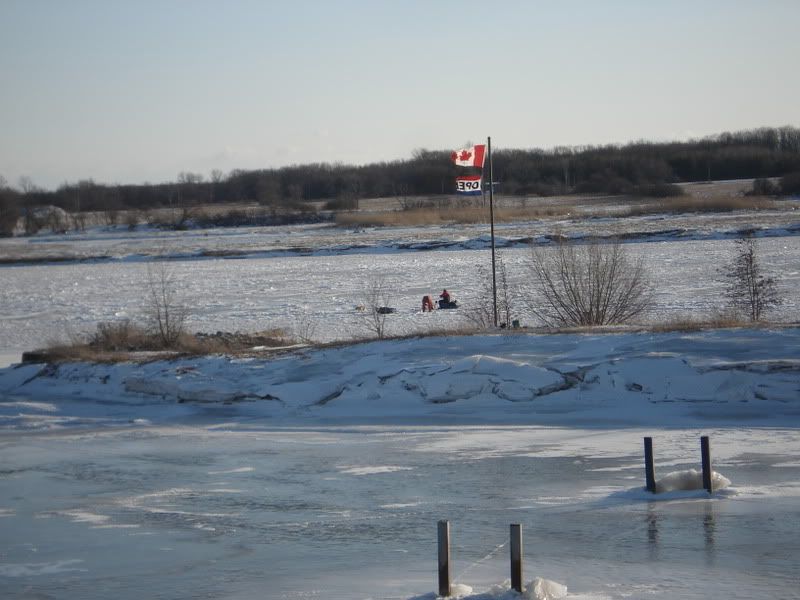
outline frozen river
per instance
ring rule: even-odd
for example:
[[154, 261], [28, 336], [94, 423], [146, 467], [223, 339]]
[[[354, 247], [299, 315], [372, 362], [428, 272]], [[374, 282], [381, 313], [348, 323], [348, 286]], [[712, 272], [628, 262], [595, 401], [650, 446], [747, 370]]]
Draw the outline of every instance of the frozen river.
[[[653, 432], [634, 430], [419, 426], [271, 428], [239, 422], [235, 431], [219, 413], [187, 425], [4, 437], [0, 495], [0, 593], [5, 598], [80, 598], [84, 599], [197, 598], [407, 598], [436, 590], [436, 521], [451, 520], [455, 581], [483, 590], [508, 578], [508, 524], [522, 523], [525, 548], [525, 581], [539, 575], [568, 585], [571, 598], [797, 599], [800, 546], [800, 462], [780, 456], [787, 440], [797, 441], [795, 430], [718, 429], [711, 432], [716, 469], [734, 482], [732, 488], [709, 500], [702, 494], [664, 502], [649, 501], [642, 491], [641, 437]], [[671, 430], [656, 434], [657, 472], [699, 466], [698, 430]]]
[[[464, 311], [444, 311], [421, 315], [420, 300], [424, 294], [437, 294], [444, 287], [452, 291], [466, 309], [479, 303], [490, 271], [490, 253], [486, 249], [378, 254], [234, 259], [178, 260], [170, 263], [178, 282], [182, 300], [192, 308], [188, 326], [195, 331], [257, 331], [279, 326], [291, 333], [312, 334], [315, 340], [327, 341], [372, 335], [354, 306], [365, 304], [367, 283], [384, 277], [390, 304], [399, 310], [387, 321], [387, 332], [393, 334], [451, 328], [464, 324]], [[5, 352], [9, 363], [24, 350], [36, 348], [95, 329], [97, 323], [125, 318], [141, 319], [147, 291], [147, 264], [139, 262], [96, 263], [0, 267], [0, 353]], [[731, 241], [700, 241], [633, 243], [625, 245], [632, 255], [644, 257], [656, 290], [656, 302], [648, 318], [655, 320], [708, 315], [725, 307], [718, 268], [729, 261], [734, 247]], [[771, 317], [781, 320], [796, 320], [800, 309], [800, 236], [759, 239], [759, 248], [764, 268], [779, 276], [785, 301]], [[513, 285], [527, 280], [529, 250], [520, 248], [500, 251]], [[524, 304], [516, 303], [523, 324], [536, 324], [526, 317]]]
[[[628, 598], [705, 599], [797, 598], [800, 566], [800, 439], [792, 396], [797, 388], [796, 333], [790, 330], [606, 338], [486, 336], [447, 344], [458, 356], [443, 355], [435, 341], [330, 351], [266, 365], [211, 360], [104, 371], [62, 369], [56, 377], [32, 367], [0, 371], [3, 428], [0, 441], [0, 598], [187, 599], [412, 598], [436, 590], [436, 521], [451, 520], [455, 580], [482, 592], [508, 578], [508, 524], [523, 524], [526, 582], [537, 575], [568, 585], [570, 598], [599, 600]], [[389, 334], [459, 327], [469, 306], [479, 304], [489, 263], [488, 250], [439, 251], [171, 261], [183, 300], [191, 305], [191, 330], [257, 331], [277, 326], [324, 341], [370, 335], [354, 306], [364, 303], [367, 283], [384, 277], [397, 313], [389, 316]], [[145, 261], [100, 262], [0, 267], [0, 368], [27, 350], [93, 330], [98, 322], [142, 316], [147, 276]], [[653, 320], [711, 314], [724, 306], [718, 268], [731, 258], [730, 240], [630, 243], [625, 248], [645, 260], [657, 289]], [[711, 434], [714, 468], [734, 483], [712, 498], [694, 491], [656, 500], [643, 492], [642, 436], [655, 436], [657, 474], [699, 467], [699, 436]], [[785, 301], [773, 317], [796, 322], [800, 287], [800, 235], [759, 239], [762, 263], [781, 278]], [[581, 385], [539, 398], [555, 367], [563, 373], [583, 366], [591, 376]], [[466, 310], [419, 313], [420, 297], [448, 287]], [[526, 280], [527, 249], [501, 250], [513, 284]], [[243, 390], [263, 400], [231, 405], [203, 400]], [[203, 401], [178, 403], [176, 389]], [[274, 412], [270, 394], [280, 397], [284, 412]]]

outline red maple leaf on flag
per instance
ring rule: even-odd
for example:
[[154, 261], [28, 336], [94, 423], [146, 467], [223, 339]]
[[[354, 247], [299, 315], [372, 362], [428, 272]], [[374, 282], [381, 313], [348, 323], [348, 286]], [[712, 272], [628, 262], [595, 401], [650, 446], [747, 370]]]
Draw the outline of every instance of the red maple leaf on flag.
[[472, 154], [472, 153], [466, 150], [462, 150], [461, 154], [460, 155], [459, 160], [463, 162], [467, 161], [471, 158]]

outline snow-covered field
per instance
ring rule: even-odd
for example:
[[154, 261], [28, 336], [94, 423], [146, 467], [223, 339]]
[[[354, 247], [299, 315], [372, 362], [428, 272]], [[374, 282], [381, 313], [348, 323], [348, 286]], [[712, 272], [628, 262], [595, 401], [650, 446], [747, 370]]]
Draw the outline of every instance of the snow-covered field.
[[[787, 326], [773, 329], [651, 334], [567, 335], [502, 334], [384, 341], [324, 350], [303, 349], [271, 360], [215, 357], [143, 364], [24, 366], [0, 368], [0, 595], [4, 598], [435, 598], [437, 520], [450, 519], [453, 531], [453, 572], [459, 592], [475, 598], [508, 598], [508, 523], [522, 523], [525, 548], [524, 580], [542, 577], [567, 585], [569, 599], [665, 598], [797, 598], [800, 534], [800, 328]], [[460, 311], [419, 312], [418, 298], [446, 286], [467, 306], [479, 295], [478, 270], [489, 261], [480, 235], [468, 235], [447, 250], [420, 252], [380, 246], [293, 255], [255, 255], [238, 259], [201, 259], [193, 249], [172, 262], [193, 308], [192, 328], [205, 331], [310, 326], [321, 340], [367, 333], [353, 307], [362, 302], [365, 281], [384, 276], [396, 292], [392, 332], [424, 331], [457, 326]], [[138, 315], [141, 305], [145, 260], [123, 249], [115, 260], [0, 267], [0, 346], [8, 361], [56, 334], [89, 330], [99, 321]], [[711, 230], [709, 235], [680, 240], [668, 236], [629, 243], [629, 250], [646, 258], [659, 288], [654, 318], [709, 312], [720, 306], [720, 285], [712, 275], [731, 250], [727, 232]], [[672, 491], [653, 496], [643, 491], [642, 436], [654, 437], [657, 477], [681, 488], [699, 467], [699, 436], [710, 435], [714, 469], [731, 483], [710, 496], [704, 490]], [[760, 241], [765, 264], [780, 272], [788, 297], [777, 318], [796, 322], [800, 237], [773, 231]], [[524, 279], [524, 247], [502, 250], [515, 278]], [[114, 242], [98, 234], [79, 242], [87, 256]]]

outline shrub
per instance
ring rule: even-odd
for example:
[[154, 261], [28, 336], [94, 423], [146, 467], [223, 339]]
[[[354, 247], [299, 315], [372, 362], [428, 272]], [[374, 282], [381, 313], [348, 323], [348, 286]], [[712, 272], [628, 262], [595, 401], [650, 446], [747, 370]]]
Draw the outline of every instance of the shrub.
[[480, 267], [478, 276], [481, 283], [480, 293], [474, 305], [464, 309], [464, 315], [467, 321], [473, 325], [476, 330], [483, 330], [492, 328], [496, 325], [495, 320], [495, 287], [496, 289], [497, 325], [511, 327], [512, 316], [516, 314], [516, 308], [515, 304], [516, 296], [509, 281], [507, 269], [501, 253], [497, 252], [495, 269], [494, 286], [491, 269], [487, 267]]
[[647, 278], [643, 260], [631, 260], [619, 242], [604, 245], [596, 242], [578, 245], [561, 241], [553, 248], [533, 247], [531, 255], [530, 272], [532, 293], [526, 294], [529, 310], [548, 327], [596, 326], [626, 323], [645, 312], [652, 302], [652, 286]]
[[771, 179], [760, 178], [753, 181], [752, 189], [746, 193], [747, 195], [758, 196], [770, 196], [778, 194], [781, 188], [770, 180]]
[[96, 332], [89, 337], [88, 344], [93, 349], [105, 351], [130, 351], [152, 349], [155, 345], [145, 330], [127, 320], [116, 322], [102, 322], [98, 324]]

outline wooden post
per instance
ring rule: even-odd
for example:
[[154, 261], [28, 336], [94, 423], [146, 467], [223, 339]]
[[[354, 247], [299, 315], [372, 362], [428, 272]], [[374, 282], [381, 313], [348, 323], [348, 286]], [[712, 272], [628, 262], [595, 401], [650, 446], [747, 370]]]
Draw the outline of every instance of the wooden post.
[[654, 494], [656, 491], [653, 451], [652, 437], [644, 437], [644, 452], [646, 476], [646, 490]]
[[438, 578], [439, 596], [448, 598], [451, 594], [450, 559], [450, 525], [448, 520], [440, 520], [438, 523]]
[[701, 436], [702, 471], [703, 486], [709, 494], [713, 493], [712, 474], [709, 439], [709, 436]]
[[510, 524], [510, 545], [511, 575], [511, 587], [519, 593], [523, 593], [522, 586], [522, 569], [523, 551], [521, 531], [521, 524]]

